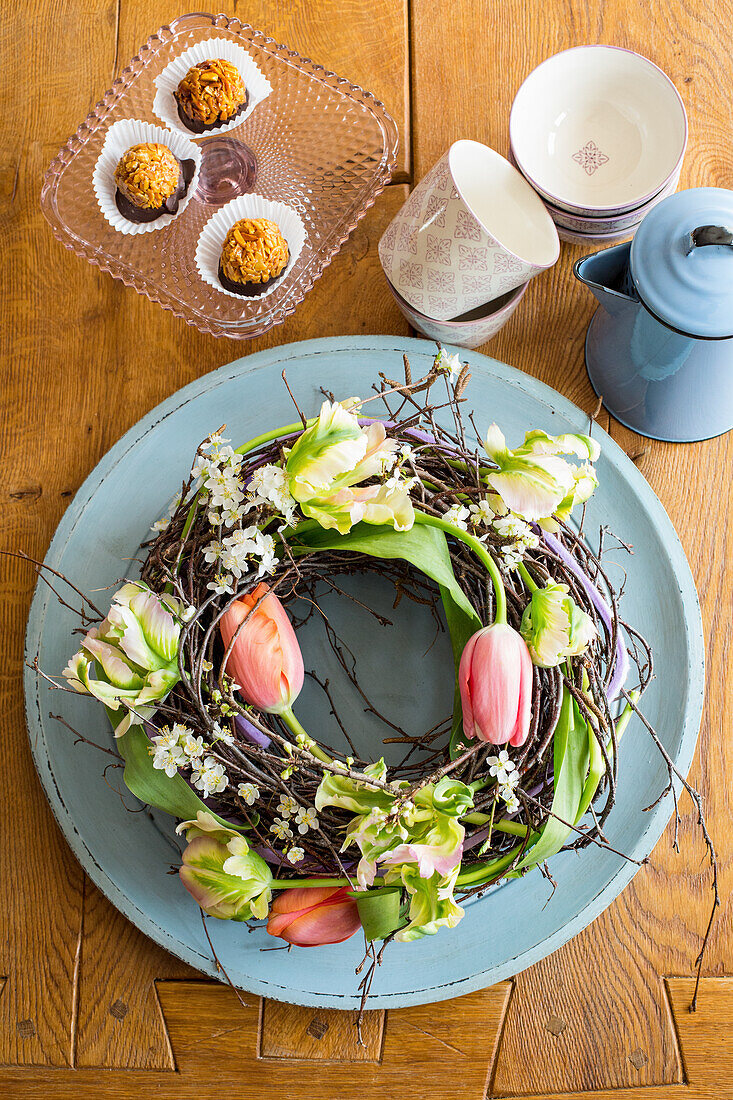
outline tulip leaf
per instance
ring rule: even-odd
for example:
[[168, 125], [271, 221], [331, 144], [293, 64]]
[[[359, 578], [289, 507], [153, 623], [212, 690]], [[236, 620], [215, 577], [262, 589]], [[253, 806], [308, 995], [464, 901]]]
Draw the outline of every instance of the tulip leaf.
[[362, 891], [352, 892], [351, 896], [355, 898], [360, 919], [365, 937], [369, 942], [380, 939], [384, 939], [400, 927], [406, 923], [401, 914], [401, 889], [392, 890]]
[[452, 637], [454, 628], [458, 634], [465, 634], [465, 640], [483, 625], [469, 600], [455, 578], [445, 535], [439, 529], [426, 525], [416, 525], [408, 531], [397, 531], [390, 527], [358, 523], [346, 535], [319, 527], [310, 528], [297, 533], [300, 541], [312, 549], [335, 550], [347, 550], [378, 558], [404, 560], [437, 583], [448, 615], [450, 606], [451, 620], [448, 624]]
[[[209, 813], [226, 828], [237, 827], [214, 814], [189, 786], [180, 774], [169, 777], [161, 770], [154, 769], [149, 751], [150, 741], [141, 725], [133, 725], [115, 742], [125, 762], [123, 778], [126, 786], [141, 802], [155, 807], [181, 820], [194, 820], [199, 810]], [[106, 709], [114, 728], [125, 715]]]
[[565, 688], [559, 720], [554, 735], [554, 795], [550, 814], [537, 839], [514, 870], [514, 874], [538, 865], [559, 851], [566, 842], [577, 819], [579, 810], [582, 804], [585, 782], [589, 767], [589, 731], [576, 702]]

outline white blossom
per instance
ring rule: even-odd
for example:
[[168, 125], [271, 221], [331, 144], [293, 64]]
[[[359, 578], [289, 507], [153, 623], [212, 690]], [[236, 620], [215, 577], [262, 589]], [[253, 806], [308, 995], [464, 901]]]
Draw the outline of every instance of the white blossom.
[[202, 736], [195, 736], [193, 731], [188, 731], [181, 740], [181, 746], [183, 751], [190, 761], [196, 760], [204, 754], [206, 747]]
[[223, 551], [223, 543], [219, 540], [214, 540], [204, 549], [203, 554], [205, 562], [209, 564], [213, 564], [221, 558]]
[[311, 829], [318, 829], [319, 823], [315, 808], [299, 808], [295, 816], [295, 821], [298, 827], [298, 831], [302, 836]]
[[187, 732], [187, 727], [177, 723], [172, 728], [167, 726], [163, 727], [158, 734], [154, 735], [151, 739], [156, 748], [161, 748], [174, 749], [178, 747], [180, 738], [182, 732]]
[[528, 523], [514, 513], [510, 512], [506, 514], [495, 518], [492, 525], [496, 532], [508, 541], [501, 549], [502, 558], [506, 567], [511, 570], [520, 563], [527, 549], [535, 549], [539, 544], [539, 539]]
[[300, 807], [295, 798], [289, 795], [281, 795], [279, 801], [277, 809], [279, 814], [286, 819], [296, 814], [300, 811]]
[[275, 551], [275, 542], [272, 536], [268, 534], [263, 534], [258, 531], [255, 537], [255, 549], [254, 553], [260, 560], [257, 576], [272, 575], [275, 571], [277, 563], [277, 557]]
[[220, 571], [215, 574], [214, 579], [207, 584], [207, 588], [219, 595], [226, 593], [230, 594], [234, 594], [234, 577], [230, 574]]
[[168, 747], [162, 746], [153, 750], [153, 768], [157, 770], [163, 770], [168, 777], [172, 777], [177, 773], [179, 766], [185, 762], [183, 751], [180, 746]]
[[253, 806], [260, 796], [259, 788], [253, 784], [249, 783], [239, 783], [237, 790], [238, 795], [243, 802], [249, 806]]
[[293, 864], [299, 863], [304, 859], [305, 855], [304, 848], [297, 846], [293, 846], [288, 852], [286, 858]]
[[287, 472], [282, 468], [273, 464], [269, 464], [260, 468], [253, 473], [247, 486], [249, 499], [247, 510], [263, 505], [273, 506], [275, 510], [284, 516], [288, 527], [293, 525], [297, 503], [290, 493]]
[[228, 745], [234, 744], [234, 738], [230, 729], [224, 729], [220, 723], [215, 721], [212, 727], [212, 741], [220, 741]]
[[482, 498], [477, 504], [472, 503], [469, 507], [471, 515], [471, 523], [476, 526], [483, 525], [489, 526], [495, 518], [495, 514], [486, 498]]
[[436, 369], [444, 373], [448, 374], [451, 379], [456, 372], [460, 372], [461, 368], [461, 363], [457, 353], [452, 354], [448, 354], [444, 348], [441, 348], [434, 360], [434, 365]]
[[506, 805], [508, 812], [515, 813], [520, 807], [519, 801], [513, 788], [509, 786], [500, 788], [499, 793]]
[[449, 508], [442, 518], [448, 523], [467, 531], [467, 521], [470, 514], [468, 508], [458, 503], [456, 503]]
[[200, 451], [204, 453], [217, 450], [226, 444], [230, 443], [230, 439], [225, 439], [218, 431], [209, 436], [206, 442], [201, 445]]
[[213, 459], [205, 455], [197, 455], [192, 468], [191, 473], [192, 478], [205, 480], [216, 467]]
[[287, 821], [279, 818], [275, 818], [271, 826], [269, 831], [273, 833], [277, 839], [282, 840], [291, 839], [293, 835], [292, 830]]
[[228, 778], [223, 765], [218, 763], [212, 756], [206, 756], [203, 760], [199, 759], [195, 761], [196, 765], [191, 777], [194, 787], [203, 792], [204, 799], [212, 794], [222, 792], [228, 785]]
[[512, 787], [516, 786], [519, 777], [516, 769], [516, 765], [510, 758], [507, 750], [503, 749], [496, 755], [489, 757], [487, 761], [489, 767], [490, 775], [496, 777], [499, 786], [507, 786]]
[[173, 497], [168, 506], [165, 513], [151, 525], [151, 530], [158, 532], [165, 531], [170, 524], [173, 515], [181, 503], [182, 497], [180, 492]]

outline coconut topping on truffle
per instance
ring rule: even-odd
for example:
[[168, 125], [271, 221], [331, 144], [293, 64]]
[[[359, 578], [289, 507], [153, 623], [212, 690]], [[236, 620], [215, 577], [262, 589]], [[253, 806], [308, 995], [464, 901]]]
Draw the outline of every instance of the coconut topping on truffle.
[[237, 284], [263, 284], [279, 276], [285, 268], [289, 259], [288, 245], [276, 223], [266, 219], [241, 219], [230, 228], [224, 241], [221, 256], [221, 273], [231, 282]]
[[179, 84], [175, 96], [180, 112], [189, 119], [205, 127], [210, 127], [230, 121], [246, 104], [248, 97], [247, 89], [237, 68], [227, 59], [217, 58], [200, 62], [191, 68]]
[[155, 143], [142, 143], [131, 147], [123, 155], [116, 166], [114, 177], [118, 191], [134, 206], [141, 209], [159, 209], [178, 190], [181, 174], [181, 163], [166, 145]]

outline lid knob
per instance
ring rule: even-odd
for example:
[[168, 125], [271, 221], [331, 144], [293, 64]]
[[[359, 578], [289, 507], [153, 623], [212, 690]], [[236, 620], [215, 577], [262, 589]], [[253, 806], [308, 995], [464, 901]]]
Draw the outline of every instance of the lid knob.
[[713, 225], [703, 225], [690, 232], [688, 242], [687, 255], [691, 254], [694, 248], [709, 245], [721, 245], [733, 247], [733, 230], [728, 227]]

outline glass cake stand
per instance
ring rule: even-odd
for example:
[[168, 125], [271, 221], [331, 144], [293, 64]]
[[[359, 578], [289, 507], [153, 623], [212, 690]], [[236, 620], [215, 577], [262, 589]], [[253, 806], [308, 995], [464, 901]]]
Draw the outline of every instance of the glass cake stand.
[[[152, 35], [48, 167], [41, 192], [41, 207], [57, 238], [68, 248], [204, 332], [241, 339], [260, 335], [292, 313], [386, 184], [394, 167], [398, 142], [397, 125], [374, 96], [234, 18], [223, 15], [191, 14], [178, 18]], [[199, 185], [188, 207], [164, 229], [139, 235], [124, 235], [107, 223], [96, 202], [91, 177], [110, 125], [123, 118], [139, 119], [161, 125], [152, 110], [156, 78], [171, 60], [193, 45], [210, 37], [228, 38], [246, 49], [272, 86], [272, 92], [235, 130], [197, 140], [203, 153]], [[303, 220], [307, 234], [305, 244], [291, 271], [267, 298], [238, 300], [215, 291], [200, 278], [195, 263], [196, 244], [204, 224], [223, 203], [251, 190], [294, 207]]]

